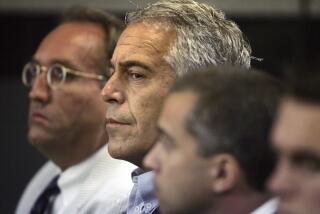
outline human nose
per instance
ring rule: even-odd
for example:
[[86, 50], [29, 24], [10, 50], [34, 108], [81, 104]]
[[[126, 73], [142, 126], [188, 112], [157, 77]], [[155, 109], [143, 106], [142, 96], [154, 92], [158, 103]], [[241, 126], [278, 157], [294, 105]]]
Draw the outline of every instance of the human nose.
[[160, 159], [161, 153], [161, 147], [160, 143], [156, 143], [149, 152], [148, 152], [143, 161], [144, 166], [148, 169], [154, 170], [155, 172], [159, 171], [161, 163]]
[[117, 72], [113, 72], [115, 73], [108, 79], [103, 88], [101, 92], [102, 97], [105, 102], [110, 103], [115, 103], [120, 104], [124, 103], [125, 99], [125, 95], [124, 94], [120, 77], [118, 73]]
[[268, 185], [269, 190], [276, 195], [281, 197], [292, 194], [293, 191], [296, 185], [295, 183], [294, 185], [294, 177], [293, 177], [291, 172], [290, 171], [290, 167], [286, 160], [284, 160], [280, 158], [279, 162], [277, 164], [276, 168], [271, 177], [269, 180]]
[[47, 72], [40, 72], [40, 74], [36, 77], [35, 78], [30, 90], [29, 94], [29, 98], [32, 100], [37, 100], [45, 103], [49, 101], [50, 97], [50, 88], [47, 81]]

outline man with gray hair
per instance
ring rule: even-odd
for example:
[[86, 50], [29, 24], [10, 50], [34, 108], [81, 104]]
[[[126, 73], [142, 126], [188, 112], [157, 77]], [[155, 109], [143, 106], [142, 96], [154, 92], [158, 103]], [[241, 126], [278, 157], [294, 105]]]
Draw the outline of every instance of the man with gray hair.
[[140, 167], [132, 173], [134, 186], [129, 199], [128, 213], [157, 213], [158, 203], [153, 193], [152, 177], [153, 173], [142, 169], [142, 160], [155, 142], [158, 136], [156, 125], [161, 110], [164, 97], [174, 80], [192, 69], [213, 64], [230, 64], [250, 68], [250, 59], [251, 49], [243, 34], [235, 23], [226, 19], [224, 13], [212, 6], [189, 0], [171, 0], [167, 1], [160, 1], [149, 6], [130, 13], [126, 17], [127, 25], [120, 37], [116, 46], [111, 62], [110, 70], [111, 76], [102, 90], [102, 96], [107, 104], [106, 127], [109, 137], [108, 151], [115, 158], [126, 160]]

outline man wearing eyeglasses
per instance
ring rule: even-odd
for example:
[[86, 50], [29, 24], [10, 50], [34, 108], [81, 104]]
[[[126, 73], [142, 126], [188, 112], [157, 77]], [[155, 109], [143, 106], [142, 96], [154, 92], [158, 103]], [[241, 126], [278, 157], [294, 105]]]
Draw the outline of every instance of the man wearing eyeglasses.
[[30, 87], [29, 97], [30, 103], [28, 122], [29, 127], [28, 134], [28, 140], [35, 148], [49, 160], [37, 173], [26, 188], [15, 213], [121, 213], [125, 210], [129, 193], [132, 187], [130, 174], [134, 166], [124, 161], [116, 160], [110, 157], [105, 146], [108, 139], [104, 126], [104, 117], [106, 109], [106, 105], [99, 96], [101, 88], [106, 79], [107, 62], [112, 53], [114, 45], [121, 30], [121, 23], [115, 18], [100, 11], [76, 7], [68, 11], [63, 22], [45, 37], [33, 56], [31, 61], [24, 66], [22, 74], [22, 80], [25, 85]]

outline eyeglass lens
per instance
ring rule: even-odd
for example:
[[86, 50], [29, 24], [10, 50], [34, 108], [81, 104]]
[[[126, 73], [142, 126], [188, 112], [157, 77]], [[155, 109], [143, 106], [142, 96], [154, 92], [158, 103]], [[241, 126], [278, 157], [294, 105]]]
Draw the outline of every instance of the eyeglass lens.
[[28, 63], [24, 68], [23, 73], [23, 83], [28, 86], [31, 86], [32, 85], [34, 80], [38, 75], [39, 71], [37, 70], [39, 69], [36, 65], [32, 63]]
[[[49, 85], [52, 86], [58, 85], [62, 83], [65, 79], [66, 72], [65, 74], [63, 67], [59, 65], [54, 65], [48, 68], [47, 80]], [[26, 86], [32, 86], [32, 83], [33, 85], [35, 79], [39, 76], [40, 72], [40, 65], [39, 65], [35, 63], [29, 63], [24, 67], [22, 76], [23, 82]]]

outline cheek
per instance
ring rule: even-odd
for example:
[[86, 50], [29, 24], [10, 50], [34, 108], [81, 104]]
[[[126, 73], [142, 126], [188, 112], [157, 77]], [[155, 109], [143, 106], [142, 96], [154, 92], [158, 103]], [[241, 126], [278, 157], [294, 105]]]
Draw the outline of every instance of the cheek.
[[311, 179], [305, 179], [307, 180], [303, 186], [301, 187], [305, 194], [301, 195], [303, 200], [304, 200], [312, 206], [320, 210], [320, 176], [313, 176], [313, 178]]
[[189, 205], [193, 203], [197, 194], [193, 191], [194, 187], [196, 189], [195, 185], [199, 185], [194, 181], [198, 180], [195, 177], [201, 176], [192, 171], [192, 167], [189, 166], [190, 162], [187, 160], [168, 160], [167, 163], [164, 163], [161, 179], [158, 180], [160, 189], [159, 191], [161, 195], [159, 196], [160, 200], [163, 204], [165, 210], [180, 210], [176, 213], [184, 213], [179, 211], [181, 211], [186, 209]]
[[146, 89], [147, 93], [139, 93], [134, 96], [129, 97], [129, 105], [130, 111], [133, 116], [137, 122], [138, 127], [143, 130], [146, 129], [150, 130], [155, 129], [162, 107], [164, 99], [165, 94], [160, 94], [153, 91], [150, 91], [150, 89]]
[[86, 105], [87, 100], [78, 94], [73, 93], [69, 92], [64, 92], [66, 93], [61, 93], [61, 94], [58, 99], [58, 96], [57, 98], [57, 102], [60, 107], [61, 105], [61, 110], [66, 116], [70, 115], [77, 114], [81, 113], [81, 109], [82, 109], [84, 105]]
[[145, 110], [142, 112], [142, 121], [147, 124], [156, 124], [160, 115], [160, 114], [162, 107], [164, 98], [162, 97], [157, 97], [155, 100], [155, 97], [150, 97], [142, 104], [141, 109]]
[[135, 118], [140, 128], [145, 128], [142, 126], [145, 126], [153, 128], [157, 122], [163, 105], [164, 100], [169, 88], [174, 80], [174, 78], [168, 75], [166, 76], [159, 76], [155, 77], [147, 84], [143, 88], [135, 89], [129, 89], [128, 96], [128, 100], [129, 106], [131, 113]]
[[299, 177], [299, 183], [297, 183], [296, 187], [296, 191], [291, 194], [285, 202], [289, 204], [285, 206], [296, 213], [319, 213], [320, 207], [319, 199], [320, 197], [320, 177], [313, 174], [314, 175], [307, 175], [309, 176], [304, 175]]
[[65, 119], [66, 121], [71, 123], [77, 121], [81, 118], [87, 118], [88, 122], [90, 121], [94, 121], [100, 118], [103, 119], [104, 117], [105, 106], [103, 102], [99, 102], [99, 93], [90, 93], [85, 90], [80, 91], [78, 90], [76, 91], [72, 91], [61, 93], [59, 97], [57, 97], [57, 101], [59, 106], [61, 119]]
[[83, 106], [82, 110], [86, 115], [86, 116], [90, 117], [94, 120], [98, 119], [102, 119], [104, 120], [107, 108], [107, 103], [104, 102], [101, 98], [99, 93], [91, 93], [79, 99], [74, 102], [78, 103]]
[[186, 185], [187, 181], [186, 176], [188, 176], [192, 175], [190, 164], [185, 155], [181, 155], [177, 153], [173, 153], [163, 158], [161, 169], [161, 174], [163, 182], [171, 189], [169, 190], [175, 191], [175, 189], [180, 187]]

